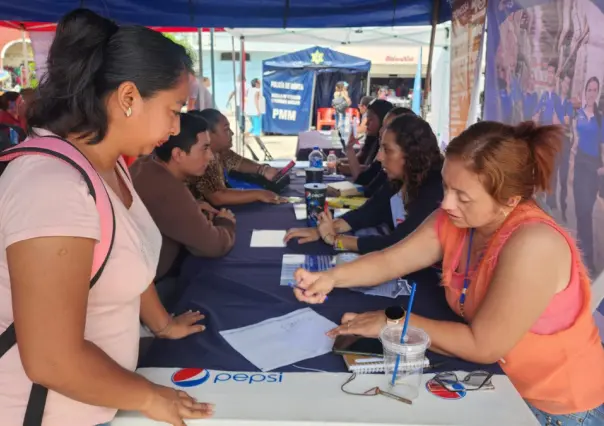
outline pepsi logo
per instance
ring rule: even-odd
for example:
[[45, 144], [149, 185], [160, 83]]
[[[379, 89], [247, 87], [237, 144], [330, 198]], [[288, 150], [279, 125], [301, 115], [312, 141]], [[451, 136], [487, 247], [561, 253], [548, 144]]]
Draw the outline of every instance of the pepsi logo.
[[429, 380], [426, 384], [426, 389], [432, 394], [442, 399], [453, 400], [457, 400], [461, 399], [465, 397], [467, 393], [464, 386], [460, 383], [454, 382], [445, 382], [451, 390], [448, 389], [433, 380]]
[[199, 368], [186, 368], [177, 371], [172, 375], [171, 379], [172, 383], [177, 386], [186, 388], [198, 386], [204, 383], [208, 380], [210, 376], [210, 372], [208, 370]]

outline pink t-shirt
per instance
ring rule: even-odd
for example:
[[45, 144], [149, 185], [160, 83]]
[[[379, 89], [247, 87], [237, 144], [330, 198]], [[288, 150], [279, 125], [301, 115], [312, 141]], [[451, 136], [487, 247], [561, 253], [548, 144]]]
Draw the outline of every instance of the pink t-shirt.
[[[13, 321], [10, 282], [5, 248], [16, 242], [38, 237], [55, 236], [67, 236], [91, 238], [98, 241], [100, 237], [100, 219], [93, 200], [80, 173], [58, 159], [36, 156], [28, 156], [12, 160], [0, 179], [0, 324], [0, 333]], [[110, 258], [99, 280], [90, 292], [84, 338], [93, 342], [124, 368], [132, 371], [136, 368], [139, 339], [140, 295], [154, 279], [161, 246], [161, 236], [144, 205], [126, 178], [122, 175], [133, 196], [133, 204], [128, 210], [111, 189], [107, 187], [115, 211], [116, 233]], [[21, 426], [31, 386], [21, 364], [17, 345], [0, 359], [0, 409], [2, 426]], [[82, 404], [50, 390], [44, 415], [43, 426], [89, 426], [108, 422], [114, 417], [116, 410]], [[40, 318], [40, 326], [44, 328], [44, 318]]]

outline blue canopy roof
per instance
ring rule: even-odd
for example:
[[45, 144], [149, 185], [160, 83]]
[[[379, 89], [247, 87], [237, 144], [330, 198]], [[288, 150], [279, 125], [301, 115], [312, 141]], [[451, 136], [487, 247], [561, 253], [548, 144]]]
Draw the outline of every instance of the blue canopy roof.
[[[310, 28], [425, 25], [431, 25], [433, 0], [330, 0], [326, 1], [312, 0], [114, 0], [30, 0], [24, 1], [0, 0], [0, 20], [34, 21], [41, 22], [57, 22], [62, 15], [75, 8], [87, 7], [122, 24], [130, 23], [151, 26], [269, 28]], [[451, 9], [448, 1], [441, 1], [439, 22], [451, 20]]]
[[316, 46], [310, 48], [268, 59], [263, 61], [263, 72], [285, 69], [312, 69], [323, 70], [327, 69], [342, 70], [351, 70], [361, 72], [369, 72], [372, 63], [368, 60], [335, 51], [331, 49], [323, 47]]

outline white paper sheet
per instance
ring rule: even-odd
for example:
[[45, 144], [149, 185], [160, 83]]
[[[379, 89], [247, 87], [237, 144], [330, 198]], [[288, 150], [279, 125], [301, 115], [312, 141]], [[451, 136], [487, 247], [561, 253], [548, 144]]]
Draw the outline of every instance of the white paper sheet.
[[240, 328], [220, 332], [223, 338], [236, 350], [249, 361], [262, 371], [268, 371], [304, 360], [325, 354], [331, 351], [334, 341], [324, 334], [338, 325], [320, 315], [310, 308], [304, 308], [283, 316], [274, 318], [255, 324]]
[[253, 230], [251, 240], [250, 247], [264, 248], [275, 247], [286, 247], [286, 245], [283, 241], [287, 231], [281, 230]]

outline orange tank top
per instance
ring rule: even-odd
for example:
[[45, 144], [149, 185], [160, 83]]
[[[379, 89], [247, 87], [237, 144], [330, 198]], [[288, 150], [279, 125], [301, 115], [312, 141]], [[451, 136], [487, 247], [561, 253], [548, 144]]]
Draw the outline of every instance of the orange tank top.
[[[470, 275], [470, 282], [464, 303], [465, 319], [471, 323], [490, 285], [500, 252], [510, 235], [523, 224], [538, 222], [549, 225], [563, 235], [571, 248], [573, 265], [571, 269], [577, 271], [582, 297], [581, 307], [573, 323], [568, 328], [549, 334], [539, 334], [529, 331], [504, 358], [500, 365], [522, 397], [537, 408], [555, 415], [575, 413], [590, 410], [602, 404], [604, 400], [604, 349], [590, 307], [591, 290], [589, 278], [576, 245], [570, 236], [533, 202], [529, 201], [521, 204], [509, 215], [503, 225], [493, 236], [487, 246], [474, 274]], [[460, 315], [460, 289], [451, 285], [454, 275], [460, 247], [463, 243], [467, 230], [459, 228], [452, 224], [445, 212], [441, 210], [437, 222], [439, 239], [443, 248], [443, 270], [442, 279], [449, 305], [456, 313]]]

